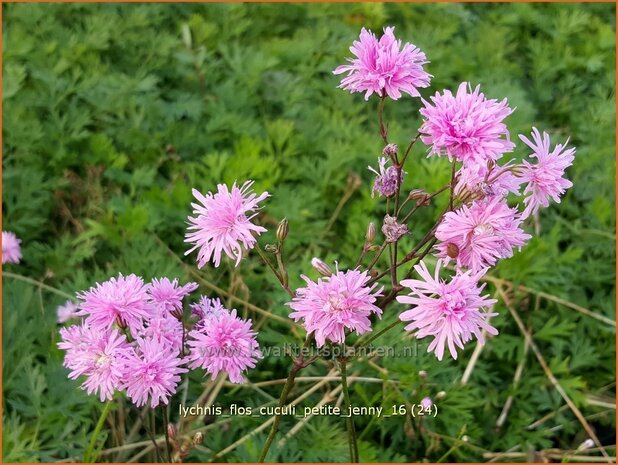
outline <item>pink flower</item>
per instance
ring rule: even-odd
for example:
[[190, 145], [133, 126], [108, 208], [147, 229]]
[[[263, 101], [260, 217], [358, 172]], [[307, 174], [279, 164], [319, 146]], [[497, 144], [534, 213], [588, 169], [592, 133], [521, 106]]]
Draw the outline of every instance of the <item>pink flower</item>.
[[270, 196], [266, 191], [258, 196], [252, 192], [253, 181], [247, 181], [239, 189], [234, 182], [230, 191], [225, 184], [218, 184], [218, 192], [214, 194], [209, 192], [205, 197], [197, 190], [193, 188], [193, 194], [201, 204], [192, 203], [193, 213], [197, 216], [188, 218], [190, 225], [184, 241], [195, 245], [184, 254], [187, 255], [198, 248], [198, 268], [202, 268], [206, 263], [213, 260], [215, 267], [219, 266], [222, 253], [236, 260], [237, 267], [242, 257], [242, 247], [248, 250], [253, 248], [256, 242], [254, 235], [259, 235], [267, 230], [262, 227], [254, 225], [251, 221], [256, 215], [260, 207], [258, 203]]
[[214, 317], [218, 317], [229, 312], [229, 310], [224, 307], [219, 298], [210, 298], [206, 296], [202, 296], [199, 302], [191, 305], [192, 313], [193, 315], [197, 316], [198, 320], [195, 325], [195, 329], [201, 329], [205, 320]]
[[393, 32], [395, 27], [387, 27], [379, 41], [373, 33], [363, 28], [360, 34], [360, 40], [354, 42], [350, 50], [355, 57], [346, 59], [350, 64], [337, 67], [332, 73], [337, 74], [347, 73], [347, 77], [343, 78], [339, 87], [352, 92], [365, 92], [365, 101], [375, 92], [381, 97], [384, 91], [394, 100], [400, 99], [402, 91], [412, 96], [420, 96], [418, 89], [428, 87], [431, 76], [423, 69], [423, 65], [428, 63], [425, 54], [413, 44], [405, 43], [401, 49], [402, 41], [396, 39]]
[[433, 406], [433, 402], [431, 398], [429, 397], [425, 397], [421, 400], [420, 405], [422, 406], [423, 410], [429, 410]]
[[123, 368], [126, 358], [131, 353], [131, 347], [126, 343], [126, 338], [115, 329], [108, 331], [103, 331], [91, 328], [83, 324], [60, 329], [60, 334], [63, 341], [58, 343], [58, 347], [66, 351], [64, 366], [72, 370], [69, 375], [70, 380], [85, 375], [87, 378], [81, 386], [90, 395], [98, 392], [101, 402], [111, 399], [115, 390], [119, 388], [120, 382], [123, 377]]
[[345, 330], [355, 331], [359, 335], [371, 331], [371, 322], [369, 318], [373, 312], [381, 316], [382, 310], [374, 304], [383, 289], [373, 292], [377, 285], [367, 286], [371, 278], [366, 273], [355, 270], [349, 270], [345, 272], [337, 271], [333, 276], [318, 279], [317, 283], [313, 282], [306, 276], [301, 276], [307, 282], [307, 287], [297, 289], [296, 294], [292, 301], [287, 304], [294, 310], [289, 316], [296, 321], [302, 320], [307, 333], [315, 333], [316, 342], [318, 347], [323, 346], [327, 340], [337, 343], [343, 343], [345, 339]]
[[168, 314], [158, 314], [160, 315], [155, 315], [148, 319], [146, 326], [143, 330], [138, 333], [138, 337], [141, 337], [145, 339], [154, 339], [169, 347], [177, 353], [180, 353], [182, 347], [183, 329], [183, 323], [178, 319]]
[[251, 327], [251, 320], [243, 320], [237, 316], [236, 309], [230, 312], [221, 312], [217, 314], [211, 313], [209, 317], [204, 319], [199, 329], [191, 331], [188, 343], [191, 349], [189, 357], [190, 363], [189, 368], [203, 368], [214, 380], [221, 371], [228, 373], [231, 383], [244, 383], [243, 371], [255, 367], [256, 361], [263, 357], [256, 339], [256, 334]]
[[[380, 196], [389, 197], [393, 196], [397, 191], [398, 181], [398, 169], [394, 166], [385, 167], [388, 162], [387, 158], [380, 157], [378, 160], [378, 170], [376, 170], [370, 166], [367, 166], [369, 170], [376, 174], [376, 176], [372, 190], [372, 198], [376, 192]], [[400, 174], [399, 184], [403, 183], [403, 171]]]
[[513, 174], [512, 170], [512, 165], [508, 163], [502, 166], [496, 165], [491, 169], [488, 169], [486, 164], [477, 164], [471, 163], [462, 166], [456, 173], [456, 184], [454, 190], [455, 195], [460, 196], [469, 193], [475, 194], [473, 198], [482, 198], [486, 196], [499, 196], [503, 197], [511, 193], [519, 195], [520, 187], [522, 181]]
[[468, 93], [469, 83], [462, 81], [455, 96], [449, 90], [445, 90], [441, 96], [438, 92], [431, 98], [433, 105], [423, 99], [424, 108], [420, 108], [420, 113], [425, 117], [420, 131], [423, 143], [431, 146], [430, 155], [447, 155], [450, 160], [455, 159], [466, 164], [470, 163], [483, 164], [490, 160], [497, 160], [506, 152], [513, 151], [514, 145], [510, 140], [506, 125], [502, 121], [513, 112], [508, 106], [506, 98], [501, 102], [486, 99], [479, 86], [472, 92]]
[[525, 233], [520, 227], [522, 221], [516, 209], [509, 207], [503, 198], [497, 196], [473, 202], [471, 206], [464, 205], [457, 210], [446, 213], [442, 221], [436, 230], [435, 237], [440, 241], [437, 245], [438, 252], [437, 256], [447, 259], [455, 258], [458, 266], [469, 268], [476, 272], [488, 266], [494, 265], [499, 259], [508, 258], [513, 255], [513, 247], [522, 247], [531, 236]]
[[78, 305], [68, 299], [63, 305], [60, 305], [57, 309], [57, 322], [61, 324], [79, 316], [77, 315], [78, 309]]
[[572, 183], [564, 177], [565, 171], [573, 162], [575, 155], [575, 148], [566, 149], [568, 139], [564, 145], [558, 143], [550, 153], [550, 136], [544, 131], [542, 139], [538, 129], [533, 128], [532, 135], [534, 143], [521, 134], [519, 138], [534, 151], [530, 156], [537, 159], [535, 166], [524, 159], [520, 180], [528, 183], [523, 193], [527, 196], [524, 200], [526, 207], [522, 215], [523, 219], [535, 213], [542, 207], [548, 207], [550, 198], [560, 204], [560, 197], [568, 188], [572, 187]]
[[81, 300], [79, 316], [87, 316], [86, 322], [96, 330], [107, 330], [115, 323], [122, 327], [128, 326], [131, 331], [136, 333], [143, 329], [143, 318], [149, 318], [150, 314], [148, 299], [148, 293], [149, 285], [144, 285], [142, 278], [132, 274], [125, 277], [119, 273], [118, 278], [113, 278], [100, 284], [98, 283], [88, 291], [78, 293], [77, 297]]
[[178, 357], [178, 352], [171, 347], [165, 342], [156, 338], [136, 338], [137, 348], [131, 352], [124, 365], [124, 374], [122, 386], [126, 391], [128, 396], [137, 407], [147, 404], [154, 408], [161, 404], [168, 404], [170, 397], [176, 392], [177, 386], [181, 379], [179, 375], [188, 371], [186, 368], [182, 368], [183, 360]]
[[496, 299], [488, 299], [488, 295], [480, 296], [485, 284], [479, 286], [478, 282], [485, 272], [485, 270], [474, 273], [470, 271], [456, 274], [448, 283], [438, 277], [442, 261], [438, 260], [435, 271], [435, 276], [431, 276], [424, 261], [414, 267], [422, 280], [411, 279], [403, 280], [400, 284], [411, 289], [411, 294], [407, 296], [398, 296], [397, 300], [401, 303], [413, 306], [400, 314], [400, 320], [412, 322], [404, 328], [409, 331], [419, 330], [416, 334], [417, 340], [429, 336], [434, 338], [428, 347], [428, 352], [434, 351], [438, 360], [442, 360], [446, 344], [453, 358], [457, 359], [456, 346], [463, 349], [463, 344], [475, 336], [480, 344], [484, 344], [483, 329], [494, 336], [499, 332], [487, 322], [488, 318], [497, 314], [480, 311], [484, 308], [489, 308], [496, 303]]
[[7, 263], [12, 263], [16, 264], [19, 263], [22, 257], [20, 244], [21, 242], [14, 233], [6, 231], [2, 231], [2, 264]]
[[198, 288], [198, 284], [193, 282], [188, 283], [183, 286], [179, 286], [178, 279], [171, 281], [165, 277], [160, 279], [153, 279], [148, 292], [150, 301], [158, 312], [165, 314], [171, 314], [182, 315], [182, 299]]

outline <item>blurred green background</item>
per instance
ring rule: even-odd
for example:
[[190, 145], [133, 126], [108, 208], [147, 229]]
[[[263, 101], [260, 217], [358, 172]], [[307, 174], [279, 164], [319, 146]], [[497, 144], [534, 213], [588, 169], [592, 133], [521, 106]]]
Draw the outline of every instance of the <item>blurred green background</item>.
[[[491, 271], [493, 276], [546, 294], [515, 292], [514, 305], [559, 382], [581, 410], [613, 457], [615, 453], [615, 327], [572, 309], [574, 304], [615, 320], [615, 6], [611, 4], [366, 4], [3, 4], [3, 230], [14, 231], [23, 241], [23, 263], [4, 267], [3, 290], [3, 461], [80, 460], [102, 407], [67, 378], [57, 343], [56, 307], [75, 292], [120, 272], [201, 280], [200, 292], [216, 297], [213, 286], [286, 318], [286, 295], [252, 253], [237, 270], [228, 261], [218, 270], [207, 268], [196, 277], [195, 256], [184, 257], [183, 237], [193, 187], [207, 192], [220, 183], [255, 179], [257, 189], [271, 192], [261, 221], [270, 231], [260, 242], [272, 241], [277, 222], [286, 215], [291, 226], [287, 246], [291, 286], [299, 285], [301, 272], [316, 277], [308, 262], [314, 255], [348, 268], [356, 261], [369, 220], [381, 221], [384, 205], [370, 195], [372, 176], [366, 167], [375, 164], [382, 147], [377, 130], [377, 101], [341, 91], [331, 69], [342, 63], [363, 25], [377, 31], [394, 24], [397, 36], [420, 47], [432, 62], [426, 67], [434, 77], [424, 97], [465, 80], [480, 85], [489, 98], [507, 98], [516, 111], [507, 121], [513, 138], [535, 126], [550, 131], [558, 143], [570, 137], [578, 152], [568, 175], [575, 184], [560, 204], [543, 211], [527, 228], [537, 233], [523, 251]], [[366, 362], [353, 362], [348, 372], [396, 383], [352, 383], [353, 403], [372, 406], [414, 403], [445, 390], [436, 418], [358, 418], [361, 461], [485, 461], [506, 450], [518, 454], [496, 460], [520, 461], [548, 459], [547, 449], [573, 452], [588, 436], [540, 367], [502, 302], [493, 322], [501, 334], [487, 343], [466, 386], [460, 382], [475, 345], [470, 343], [459, 359], [437, 362], [421, 340], [418, 357], [378, 359], [379, 368]], [[187, 426], [205, 433], [204, 445], [190, 452], [189, 461], [256, 461], [266, 433], [257, 430], [265, 418], [206, 419]], [[269, 461], [348, 461], [344, 419], [315, 416], [269, 454]], [[450, 176], [446, 160], [425, 157], [425, 149], [419, 142], [411, 154], [405, 186], [433, 191], [445, 184]], [[133, 437], [106, 422], [100, 445], [103, 460], [154, 460], [152, 453], [138, 455], [149, 444], [143, 430]], [[404, 146], [419, 126], [419, 100], [406, 97], [385, 106], [391, 139]], [[303, 336], [235, 300], [225, 300], [253, 319], [263, 347], [297, 342]], [[272, 405], [282, 386], [221, 387], [216, 404]], [[285, 358], [267, 358], [248, 374], [253, 383], [286, 377], [290, 361]], [[414, 240], [424, 236], [440, 204], [419, 214], [411, 228]], [[191, 405], [210, 384], [194, 372], [185, 403]], [[301, 405], [314, 406], [339, 384], [333, 381], [316, 390]], [[380, 339], [382, 345], [410, 345], [398, 329]], [[502, 427], [495, 424], [510, 394], [514, 402]], [[318, 363], [303, 374], [322, 377], [330, 367]], [[402, 307], [393, 305], [377, 328], [392, 322]], [[297, 383], [292, 399], [307, 391], [315, 382]], [[285, 417], [280, 430], [288, 432], [299, 420]], [[129, 430], [137, 413], [124, 407]], [[527, 153], [520, 142], [513, 156], [517, 159]], [[519, 383], [513, 383], [517, 365], [523, 369]], [[130, 444], [120, 453], [112, 447]], [[418, 370], [429, 373], [423, 383]]]

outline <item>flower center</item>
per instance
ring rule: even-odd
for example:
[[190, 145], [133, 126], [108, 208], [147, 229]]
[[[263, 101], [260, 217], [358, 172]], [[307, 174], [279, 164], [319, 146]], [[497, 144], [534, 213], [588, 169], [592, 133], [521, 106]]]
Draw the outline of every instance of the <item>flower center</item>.
[[345, 299], [342, 295], [338, 294], [331, 294], [328, 298], [323, 307], [326, 312], [338, 312], [346, 310]]
[[474, 228], [473, 233], [475, 236], [486, 235], [493, 235], [494, 233], [494, 228], [489, 224], [484, 223], [479, 225]]

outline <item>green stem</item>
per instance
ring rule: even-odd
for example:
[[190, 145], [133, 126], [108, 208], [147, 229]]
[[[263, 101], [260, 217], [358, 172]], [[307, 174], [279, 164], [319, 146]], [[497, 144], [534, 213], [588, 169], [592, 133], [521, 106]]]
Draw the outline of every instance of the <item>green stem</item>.
[[91, 463], [94, 461], [95, 457], [92, 456], [98, 437], [101, 431], [105, 421], [111, 409], [113, 403], [111, 400], [106, 403], [104, 408], [99, 418], [92, 436], [87, 449], [84, 454], [84, 463]]
[[28, 277], [3, 270], [2, 275], [5, 277], [7, 277], [22, 281], [36, 286], [63, 297], [74, 300], [75, 296], [45, 284], [41, 282]]
[[164, 429], [165, 433], [166, 447], [168, 462], [172, 463], [171, 456], [171, 452], [169, 434], [168, 427], [169, 423], [168, 414], [169, 408], [169, 404], [164, 407], [161, 408], [163, 416]]
[[[348, 438], [350, 446], [350, 461], [354, 463], [359, 463], [358, 448], [354, 423], [353, 419], [349, 411], [351, 404], [347, 381], [346, 359], [345, 356], [339, 360], [340, 364], [340, 368], [342, 388], [345, 403], [348, 410], [347, 423]], [[345, 347], [344, 352], [345, 354]]]
[[263, 249], [256, 242], [255, 248], [262, 260], [271, 270], [281, 285], [291, 297], [295, 296], [294, 292], [290, 289], [283, 276], [280, 275], [278, 271], [267, 256]]

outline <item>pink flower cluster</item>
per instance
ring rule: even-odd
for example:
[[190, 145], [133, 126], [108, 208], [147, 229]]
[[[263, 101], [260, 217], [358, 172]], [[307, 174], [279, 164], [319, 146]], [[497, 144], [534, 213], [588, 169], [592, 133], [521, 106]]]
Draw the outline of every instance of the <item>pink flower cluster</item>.
[[21, 240], [12, 232], [6, 231], [2, 231], [2, 264], [9, 263], [18, 264], [21, 260], [22, 256], [21, 251]]
[[[415, 268], [423, 280], [404, 280], [400, 285], [411, 288], [411, 295], [398, 298], [400, 302], [414, 306], [400, 315], [402, 320], [414, 322], [406, 328], [417, 331], [417, 338], [434, 336], [430, 347], [441, 360], [445, 343], [455, 359], [456, 349], [475, 336], [482, 343], [482, 329], [491, 334], [497, 333], [485, 320], [492, 314], [484, 312], [496, 301], [480, 296], [483, 288], [478, 282], [488, 268], [513, 255], [515, 249], [520, 249], [532, 237], [523, 230], [523, 222], [552, 200], [557, 203], [572, 183], [565, 177], [565, 171], [574, 161], [575, 149], [559, 143], [552, 150], [549, 135], [533, 128], [532, 141], [523, 135], [518, 136], [534, 152], [519, 164], [510, 161], [499, 165], [500, 159], [515, 148], [505, 121], [514, 110], [510, 108], [506, 98], [499, 100], [487, 98], [478, 85], [474, 88], [467, 82], [461, 82], [454, 93], [448, 89], [436, 93], [428, 100], [421, 98], [422, 106], [419, 111], [423, 119], [419, 132], [420, 140], [429, 147], [428, 156], [447, 157], [453, 165], [451, 209], [443, 216], [435, 231], [437, 264], [435, 277], [431, 277], [423, 261]], [[366, 100], [372, 93], [385, 94], [396, 100], [402, 89], [413, 96], [419, 96], [418, 88], [429, 86], [429, 77], [421, 67], [427, 62], [424, 54], [411, 45], [400, 51], [399, 42], [394, 39], [393, 28], [386, 28], [384, 36], [378, 41], [372, 33], [362, 29], [360, 38], [350, 49], [357, 58], [349, 59], [351, 64], [338, 67], [334, 74], [348, 73], [339, 86], [352, 92], [364, 91]], [[401, 168], [396, 144], [387, 144], [383, 152], [394, 164], [387, 168], [387, 158], [378, 158], [378, 169], [369, 168], [376, 174], [372, 193], [389, 198], [400, 190], [403, 179], [397, 176], [397, 167]], [[316, 299], [314, 304], [302, 306], [309, 291], [300, 289], [295, 300], [302, 311], [291, 315], [296, 318], [304, 317], [307, 330], [322, 334], [332, 326], [331, 320], [323, 318], [317, 308], [331, 308]], [[382, 229], [386, 243], [398, 241], [408, 230], [398, 213], [394, 216], [386, 215]], [[456, 263], [456, 273], [447, 283], [438, 277], [439, 267], [451, 261]], [[523, 198], [523, 211], [509, 205], [507, 197], [512, 194]], [[411, 69], [423, 76], [422, 85], [414, 84]], [[340, 330], [332, 340], [340, 341], [343, 334]], [[422, 205], [426, 196], [417, 198], [417, 207]], [[411, 85], [403, 88], [404, 77]]]
[[[145, 284], [141, 277], [131, 274], [127, 276], [119, 275], [78, 294], [78, 305], [68, 302], [57, 310], [60, 323], [76, 317], [82, 317], [81, 323], [60, 329], [61, 340], [57, 346], [66, 351], [64, 364], [70, 371], [69, 376], [72, 380], [85, 375], [82, 387], [89, 394], [98, 394], [101, 401], [112, 399], [115, 391], [124, 391], [137, 407], [149, 404], [153, 408], [161, 404], [167, 404], [177, 388], [182, 374], [197, 366], [205, 367], [209, 373], [226, 371], [234, 382], [240, 382], [239, 370], [255, 366], [247, 362], [245, 354], [225, 354], [215, 351], [206, 358], [199, 344], [189, 342], [190, 352], [182, 345], [197, 332], [185, 329], [183, 300], [198, 288], [196, 282], [181, 286], [177, 279], [159, 278]], [[243, 332], [229, 332], [228, 340], [223, 337], [232, 325], [222, 315], [232, 315], [219, 304], [220, 310], [201, 315], [195, 327], [205, 334], [218, 335], [210, 346], [224, 351], [233, 342], [242, 346], [249, 344], [259, 354], [254, 335], [250, 330]], [[236, 318], [234, 313], [235, 323], [249, 329], [251, 323]], [[203, 298], [199, 305], [203, 306], [207, 298]], [[217, 320], [208, 316], [221, 315]]]

